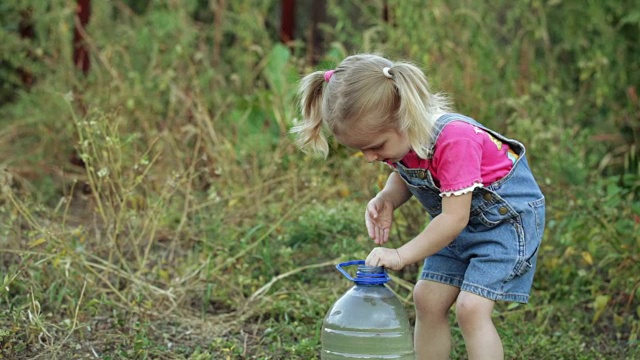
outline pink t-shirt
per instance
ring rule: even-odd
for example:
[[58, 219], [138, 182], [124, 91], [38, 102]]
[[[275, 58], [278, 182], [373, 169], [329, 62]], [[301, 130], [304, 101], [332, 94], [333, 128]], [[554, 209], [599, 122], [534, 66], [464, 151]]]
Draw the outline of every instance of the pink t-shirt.
[[436, 184], [440, 189], [442, 196], [460, 195], [472, 191], [475, 187], [487, 186], [506, 175], [511, 169], [518, 156], [507, 145], [477, 126], [461, 121], [452, 121], [444, 127], [436, 142], [434, 155], [431, 160], [420, 159], [415, 152], [411, 151], [400, 161], [406, 168], [417, 169], [429, 169]]

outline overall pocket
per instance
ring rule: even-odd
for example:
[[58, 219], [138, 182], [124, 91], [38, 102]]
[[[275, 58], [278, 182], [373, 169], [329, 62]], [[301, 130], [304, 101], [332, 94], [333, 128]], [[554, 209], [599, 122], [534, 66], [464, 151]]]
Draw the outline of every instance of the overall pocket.
[[501, 223], [506, 222], [518, 217], [518, 214], [504, 199], [494, 192], [481, 188], [474, 191], [472, 202], [472, 206], [469, 223], [470, 230], [475, 231], [480, 231], [494, 227]]
[[532, 210], [533, 210], [535, 222], [535, 229], [537, 237], [538, 242], [541, 241], [544, 232], [545, 224], [546, 213], [545, 198], [543, 197], [539, 199], [528, 203]]

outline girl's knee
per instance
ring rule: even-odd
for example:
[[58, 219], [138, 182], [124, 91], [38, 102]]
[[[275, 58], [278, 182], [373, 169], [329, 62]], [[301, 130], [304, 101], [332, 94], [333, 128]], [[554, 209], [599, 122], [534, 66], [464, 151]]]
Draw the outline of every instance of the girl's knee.
[[458, 289], [450, 286], [423, 280], [421, 280], [416, 285], [414, 289], [413, 298], [417, 317], [439, 316], [446, 316], [454, 301], [458, 293]]
[[427, 292], [423, 289], [417, 285], [416, 285], [414, 289], [413, 295], [414, 305], [418, 316], [422, 315], [428, 312], [431, 307], [429, 304], [429, 297]]
[[474, 294], [463, 292], [458, 297], [456, 303], [456, 316], [458, 323], [463, 331], [466, 328], [473, 328], [485, 321], [492, 321], [492, 313], [495, 302], [491, 300]]

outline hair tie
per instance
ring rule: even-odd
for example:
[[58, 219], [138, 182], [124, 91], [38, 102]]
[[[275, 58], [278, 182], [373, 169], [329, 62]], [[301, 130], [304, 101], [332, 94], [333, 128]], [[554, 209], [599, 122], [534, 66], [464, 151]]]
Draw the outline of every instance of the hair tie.
[[325, 82], [329, 82], [332, 76], [335, 71], [336, 70], [329, 70], [324, 73], [324, 78]]
[[385, 77], [390, 78], [390, 79], [394, 77], [389, 73], [390, 68], [388, 67], [384, 67], [382, 70]]

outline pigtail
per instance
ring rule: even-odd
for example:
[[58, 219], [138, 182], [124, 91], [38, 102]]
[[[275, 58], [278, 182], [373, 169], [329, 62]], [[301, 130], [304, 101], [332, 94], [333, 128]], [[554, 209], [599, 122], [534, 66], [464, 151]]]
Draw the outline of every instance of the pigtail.
[[316, 71], [304, 77], [301, 81], [298, 94], [299, 98], [299, 103], [302, 115], [302, 120], [289, 131], [296, 135], [296, 143], [300, 149], [306, 152], [309, 148], [313, 151], [320, 153], [326, 158], [329, 151], [329, 146], [323, 131], [323, 118], [322, 110], [323, 92], [325, 84], [324, 71]]
[[432, 94], [427, 79], [422, 70], [410, 63], [398, 62], [391, 66], [387, 71], [392, 77], [397, 89], [400, 100], [398, 111], [399, 129], [407, 132], [409, 142], [413, 150], [422, 158], [427, 158], [428, 154], [428, 150], [437, 113], [446, 112], [450, 111], [449, 102], [445, 96], [441, 94]]

